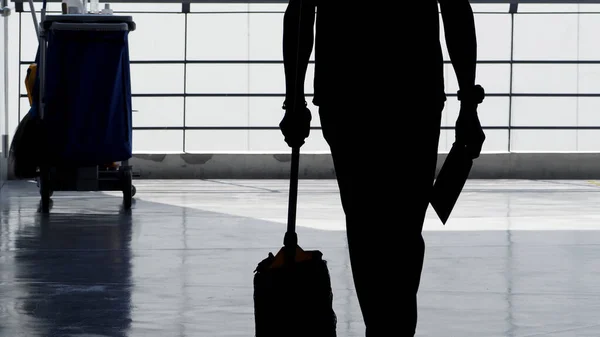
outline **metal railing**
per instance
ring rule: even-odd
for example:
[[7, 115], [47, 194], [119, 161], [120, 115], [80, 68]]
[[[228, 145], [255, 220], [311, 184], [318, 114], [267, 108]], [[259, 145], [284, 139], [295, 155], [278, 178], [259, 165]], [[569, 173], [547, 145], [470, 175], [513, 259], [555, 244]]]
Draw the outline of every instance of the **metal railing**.
[[[594, 126], [563, 126], [559, 125], [541, 126], [535, 126], [513, 125], [512, 110], [513, 98], [522, 97], [600, 97], [600, 86], [597, 93], [513, 93], [513, 66], [520, 64], [600, 64], [600, 60], [520, 60], [514, 59], [514, 35], [515, 15], [518, 15], [519, 4], [600, 4], [600, 0], [565, 1], [543, 0], [471, 0], [475, 4], [508, 4], [506, 15], [510, 15], [511, 23], [511, 46], [510, 58], [506, 60], [483, 60], [477, 63], [482, 64], [503, 64], [509, 66], [510, 78], [510, 86], [508, 92], [502, 93], [489, 93], [487, 97], [506, 97], [508, 101], [508, 123], [504, 126], [483, 126], [487, 130], [508, 130], [508, 139], [507, 150], [511, 152], [511, 131], [516, 130], [600, 130], [600, 125]], [[178, 1], [144, 0], [143, 3], [153, 4], [176, 3], [182, 3], [181, 13], [186, 19], [185, 31], [186, 37], [188, 33], [187, 19], [191, 12], [190, 4], [286, 4], [287, 0], [190, 0]], [[190, 130], [278, 130], [277, 125], [267, 126], [187, 126], [185, 118], [186, 107], [184, 102], [183, 121], [183, 126], [142, 126], [134, 127], [134, 130], [183, 130], [183, 148], [185, 153], [185, 131]], [[183, 65], [185, 74], [188, 65], [201, 64], [282, 64], [282, 60], [189, 60], [186, 55], [182, 60], [132, 60], [131, 64], [174, 64]], [[185, 91], [185, 75], [184, 76], [184, 92], [178, 93], [134, 93], [133, 97], [179, 97], [183, 98], [192, 97], [279, 97], [283, 98], [285, 93], [190, 93]], [[20, 16], [26, 9], [21, 6], [25, 0], [11, 0], [18, 5], [16, 9]], [[111, 3], [122, 3], [135, 4], [140, 2], [129, 0], [115, 0]], [[25, 60], [19, 55], [22, 65], [30, 64], [31, 60]], [[442, 126], [443, 130], [453, 130], [454, 126]], [[448, 92], [448, 97], [455, 97], [456, 93]], [[186, 38], [184, 49], [188, 50], [188, 42]], [[26, 97], [26, 93], [20, 93], [21, 97]], [[319, 131], [320, 127], [316, 126], [312, 128]], [[48, 2], [60, 2], [60, 0], [51, 0]], [[444, 62], [450, 65], [450, 60]], [[159, 15], [162, 12], [154, 12]], [[313, 95], [307, 94], [308, 98]], [[19, 78], [19, 83], [23, 80]]]

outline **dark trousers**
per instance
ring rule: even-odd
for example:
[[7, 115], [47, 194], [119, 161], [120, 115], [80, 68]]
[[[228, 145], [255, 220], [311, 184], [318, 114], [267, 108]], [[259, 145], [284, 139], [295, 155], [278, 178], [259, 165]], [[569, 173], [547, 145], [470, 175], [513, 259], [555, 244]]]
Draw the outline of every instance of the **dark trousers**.
[[377, 107], [371, 104], [363, 108], [359, 105], [340, 107], [321, 106], [319, 112], [323, 134], [330, 147], [346, 220], [348, 245], [355, 287], [366, 327], [366, 337], [414, 337], [417, 320], [417, 297], [424, 257], [425, 247], [422, 235], [422, 228], [434, 179], [439, 140], [442, 104], [430, 104], [417, 111], [400, 110], [387, 107]]

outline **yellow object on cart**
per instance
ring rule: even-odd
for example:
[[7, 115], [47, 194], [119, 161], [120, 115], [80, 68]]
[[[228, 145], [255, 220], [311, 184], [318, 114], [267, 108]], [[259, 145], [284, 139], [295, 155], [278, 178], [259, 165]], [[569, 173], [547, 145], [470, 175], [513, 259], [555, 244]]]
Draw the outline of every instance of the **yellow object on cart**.
[[25, 85], [30, 105], [31, 106], [33, 102], [33, 93], [37, 72], [37, 64], [33, 63], [33, 64], [29, 65], [27, 73], [25, 80]]

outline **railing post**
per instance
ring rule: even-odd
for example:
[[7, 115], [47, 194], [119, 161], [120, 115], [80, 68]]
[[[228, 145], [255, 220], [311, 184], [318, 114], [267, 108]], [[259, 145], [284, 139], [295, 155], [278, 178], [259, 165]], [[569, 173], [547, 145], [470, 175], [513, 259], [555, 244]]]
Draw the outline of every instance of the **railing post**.
[[188, 39], [188, 17], [191, 10], [190, 0], [184, 0], [182, 4], [182, 12], [184, 16], [184, 56], [183, 65], [184, 69], [183, 78], [183, 119], [182, 124], [183, 128], [182, 133], [182, 152], [187, 154], [186, 147], [186, 122], [187, 100], [187, 67], [188, 59], [187, 61]]
[[[8, 158], [9, 142], [8, 138], [9, 130], [8, 124], [9, 120], [9, 64], [8, 60], [9, 56], [8, 50], [9, 36], [9, 31], [8, 17], [11, 13], [7, 0], [2, 0], [0, 5], [1, 9], [1, 13], [3, 29], [2, 43], [3, 63], [0, 65], [3, 69], [3, 91], [2, 95], [3, 99], [0, 110], [4, 110], [4, 118], [0, 123], [3, 127], [3, 130], [0, 130], [0, 144], [2, 152], [4, 158]], [[5, 179], [4, 172], [5, 166], [0, 168], [1, 179]]]
[[508, 122], [507, 149], [508, 153], [512, 153], [512, 113], [513, 91], [514, 54], [515, 24], [515, 15], [518, 10], [518, 0], [511, 0], [509, 8], [509, 13], [511, 17], [510, 48], [509, 73], [509, 92], [508, 99], [509, 97], [508, 112]]

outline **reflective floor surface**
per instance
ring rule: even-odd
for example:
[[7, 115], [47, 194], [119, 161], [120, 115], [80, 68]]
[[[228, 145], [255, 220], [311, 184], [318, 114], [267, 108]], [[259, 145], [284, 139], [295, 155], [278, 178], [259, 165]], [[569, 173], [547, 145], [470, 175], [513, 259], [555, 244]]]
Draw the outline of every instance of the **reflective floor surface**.
[[[280, 247], [285, 227], [288, 182], [277, 180], [230, 181], [195, 181], [135, 181], [138, 193], [131, 213], [122, 212], [120, 193], [56, 192], [51, 215], [43, 216], [37, 213], [39, 198], [35, 185], [27, 182], [9, 182], [2, 191], [0, 199], [0, 337], [106, 336], [183, 337], [252, 336], [254, 328], [252, 290], [253, 271], [257, 262]], [[484, 181], [469, 181], [452, 218], [445, 227], [429, 212], [425, 227], [425, 237], [428, 246], [420, 295], [420, 318], [417, 337], [600, 337], [600, 183], [592, 181]], [[329, 263], [333, 286], [339, 337], [364, 336], [364, 327], [353, 288], [346, 246], [343, 218], [335, 180], [300, 182], [298, 217], [300, 243], [307, 249], [320, 249]]]

